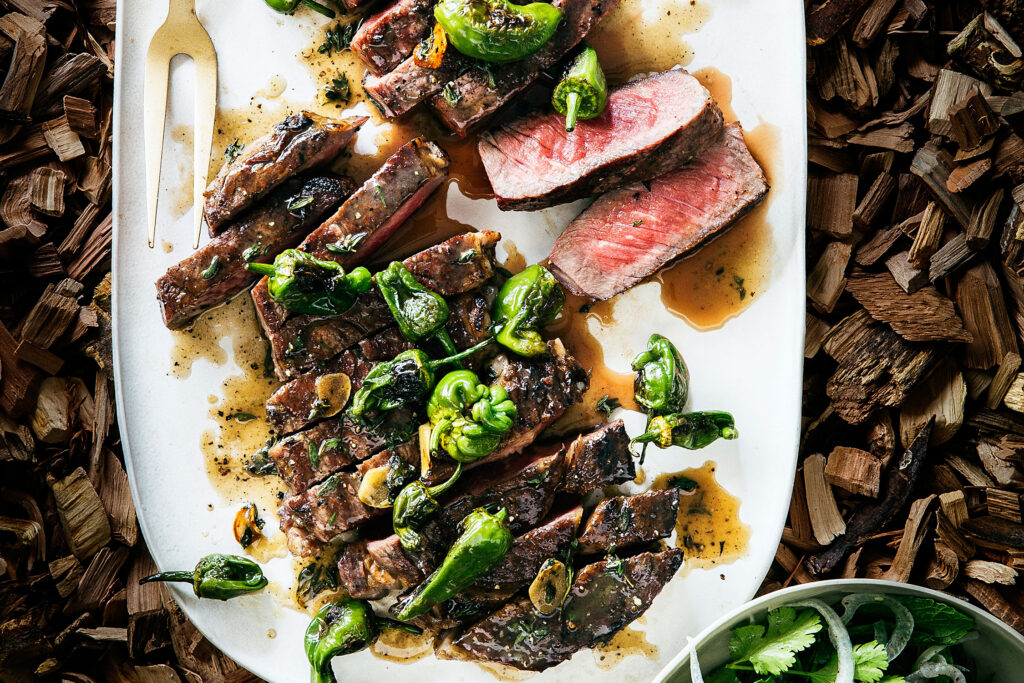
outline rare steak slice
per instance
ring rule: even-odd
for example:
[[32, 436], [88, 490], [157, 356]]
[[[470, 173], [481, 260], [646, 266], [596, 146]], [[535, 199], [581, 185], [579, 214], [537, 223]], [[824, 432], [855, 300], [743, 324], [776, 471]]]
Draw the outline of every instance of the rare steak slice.
[[636, 183], [602, 195], [570, 224], [556, 241], [550, 253], [550, 267], [562, 284], [575, 294], [598, 300], [608, 299], [628, 289], [674, 260], [721, 233], [760, 201], [768, 191], [768, 183], [761, 168], [748, 151], [739, 124], [728, 124], [717, 142], [689, 165], [656, 178], [647, 185]]
[[684, 165], [698, 156], [719, 137], [723, 123], [722, 113], [705, 87], [694, 77], [682, 69], [675, 69], [618, 87], [610, 93], [608, 106], [597, 119], [579, 122], [574, 132], [565, 132], [565, 117], [555, 112], [535, 115], [513, 121], [481, 136], [478, 149], [499, 205], [503, 210], [534, 210], [605, 192], [633, 182], [649, 180]]
[[290, 116], [275, 126], [271, 133], [249, 144], [239, 156], [223, 166], [206, 191], [205, 216], [212, 236], [224, 229], [229, 220], [265, 197], [269, 192], [289, 178], [299, 173], [332, 162], [354, 136], [367, 117], [355, 117], [341, 120], [331, 119], [307, 112], [302, 112]]
[[[375, 288], [358, 299], [351, 309], [338, 316], [291, 315], [270, 298], [266, 287], [257, 285], [252, 293], [258, 317], [269, 342], [277, 376], [284, 380], [320, 366], [368, 336], [393, 323], [393, 316]], [[460, 235], [408, 257], [402, 262], [422, 284], [446, 297], [453, 297], [481, 287], [494, 276], [494, 248], [500, 238], [499, 233], [484, 231]]]
[[619, 0], [554, 0], [550, 3], [563, 11], [563, 17], [558, 29], [549, 41], [533, 55], [512, 63], [488, 65], [487, 69], [479, 68], [467, 69], [449, 85], [444, 83], [430, 100], [430, 107], [451, 131], [465, 137], [472, 128], [482, 123], [535, 81], [543, 71], [555, 66], [597, 25], [600, 20], [619, 4]]
[[588, 519], [579, 539], [581, 553], [610, 552], [667, 537], [673, 532], [676, 523], [679, 504], [678, 490], [652, 490], [634, 495], [608, 498], [600, 501]]
[[381, 10], [367, 17], [356, 32], [349, 48], [363, 61], [373, 75], [380, 76], [393, 70], [412, 54], [414, 49], [429, 33], [434, 23], [433, 10], [436, 0], [395, 0]]
[[524, 670], [541, 671], [569, 659], [576, 651], [606, 642], [616, 633], [643, 614], [682, 565], [683, 551], [673, 549], [657, 553], [643, 553], [626, 559], [598, 562], [584, 567], [576, 576], [568, 597], [560, 610], [547, 617], [537, 614], [528, 598], [514, 600], [441, 645], [435, 653], [441, 658], [486, 661], [498, 663]]
[[[169, 269], [156, 283], [158, 297], [166, 326], [170, 329], [182, 329], [202, 312], [225, 301], [250, 286], [259, 277], [246, 269], [249, 262], [270, 263], [278, 253], [295, 245], [355, 188], [351, 180], [332, 176], [315, 176], [290, 179], [276, 189], [259, 204], [246, 211], [201, 249]], [[287, 207], [307, 198], [313, 200], [300, 211], [290, 211]]]
[[577, 437], [565, 450], [566, 466], [565, 473], [559, 486], [559, 491], [581, 495], [585, 495], [600, 488], [632, 481], [636, 476], [634, 460], [629, 450], [629, 439], [621, 419], [602, 425], [593, 432]]

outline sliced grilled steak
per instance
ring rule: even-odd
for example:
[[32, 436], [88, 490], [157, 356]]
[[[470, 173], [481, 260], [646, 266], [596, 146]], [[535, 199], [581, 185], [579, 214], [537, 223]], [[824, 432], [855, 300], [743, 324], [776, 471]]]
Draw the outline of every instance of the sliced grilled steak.
[[[322, 375], [340, 372], [347, 374], [352, 382], [352, 392], [357, 391], [375, 362], [389, 360], [413, 346], [401, 334], [397, 327], [393, 326], [380, 331], [325, 363], [322, 367], [300, 375], [280, 387], [267, 401], [267, 419], [279, 435], [288, 434], [301, 430], [320, 418], [313, 412], [318, 400], [316, 385]], [[482, 291], [471, 291], [450, 301], [451, 316], [446, 327], [457, 348], [463, 350], [490, 336], [489, 300]], [[481, 352], [470, 359], [470, 366], [476, 360], [484, 357], [485, 353]]]
[[[258, 316], [270, 343], [276, 375], [285, 380], [325, 363], [364, 338], [393, 323], [390, 311], [375, 289], [362, 296], [350, 310], [339, 316], [290, 315], [270, 298], [266, 288], [261, 282], [252, 293]], [[494, 248], [500, 237], [498, 233], [485, 231], [459, 235], [407, 258], [403, 263], [422, 283], [446, 297], [452, 297], [480, 287], [494, 275]]]
[[212, 236], [224, 229], [229, 220], [260, 200], [276, 187], [294, 175], [331, 162], [350, 141], [367, 118], [357, 117], [340, 120], [326, 118], [306, 111], [290, 116], [275, 126], [271, 133], [249, 144], [241, 154], [222, 168], [206, 190], [205, 215]]
[[565, 117], [555, 112], [518, 119], [480, 137], [478, 149], [500, 207], [504, 210], [534, 210], [605, 192], [633, 182], [649, 180], [684, 165], [698, 156], [720, 136], [723, 124], [722, 113], [705, 87], [686, 71], [676, 69], [621, 86], [610, 93], [608, 106], [599, 118], [579, 122], [574, 132], [565, 132]]
[[[314, 231], [302, 242], [300, 249], [319, 258], [337, 260], [346, 264], [365, 263], [394, 233], [397, 229], [449, 176], [449, 159], [445, 151], [434, 142], [417, 137], [399, 148], [339, 209], [336, 214]], [[336, 251], [347, 240], [356, 242], [354, 251], [341, 253]]]
[[[579, 363], [568, 353], [560, 340], [556, 339], [548, 342], [548, 354], [530, 359], [498, 356], [491, 366], [498, 378], [494, 382], [508, 391], [509, 397], [516, 405], [518, 416], [511, 431], [492, 454], [469, 465], [470, 469], [500, 460], [521, 451], [531, 444], [544, 429], [560, 417], [572, 405], [580, 401], [589, 386], [589, 376]], [[446, 480], [454, 470], [452, 463], [438, 460], [422, 476], [428, 484]]]
[[605, 15], [618, 5], [619, 0], [554, 0], [551, 4], [563, 10], [563, 19], [554, 36], [537, 52], [525, 59], [513, 63], [491, 65], [488, 70], [476, 69], [468, 70], [456, 79], [450, 89], [455, 96], [436, 95], [430, 99], [431, 108], [450, 130], [465, 138], [471, 128], [483, 122], [536, 80], [541, 72], [555, 65], [594, 28]]
[[636, 495], [615, 497], [601, 500], [588, 519], [580, 538], [580, 551], [586, 553], [609, 552], [666, 537], [670, 535], [674, 529], [677, 518], [679, 503], [678, 491], [672, 490], [650, 490]]
[[393, 70], [412, 54], [414, 49], [429, 33], [434, 23], [433, 8], [436, 0], [394, 0], [387, 7], [365, 19], [351, 41], [350, 49], [361, 58], [373, 75], [380, 76]]
[[765, 175], [746, 147], [739, 124], [728, 124], [719, 139], [693, 163], [650, 181], [650, 189], [637, 183], [603, 195], [570, 224], [556, 241], [550, 254], [550, 267], [563, 285], [576, 294], [603, 301], [628, 289], [675, 259], [686, 254], [727, 228], [759, 202], [769, 190]]
[[268, 453], [275, 463], [278, 472], [292, 493], [298, 493], [306, 490], [313, 484], [354, 463], [362, 461], [385, 448], [386, 444], [383, 438], [342, 416], [338, 419], [325, 420], [299, 434], [286, 437], [271, 446]]
[[629, 439], [621, 419], [601, 426], [591, 433], [582, 435], [573, 441], [565, 450], [566, 470], [559, 487], [559, 491], [583, 495], [600, 488], [632, 481], [636, 477], [634, 461], [629, 449]]
[[423, 573], [409, 561], [402, 549], [400, 541], [395, 534], [382, 540], [367, 542], [367, 551], [372, 560], [384, 571], [398, 583], [400, 588], [408, 588], [416, 585], [422, 581], [424, 577]]
[[[349, 179], [329, 176], [290, 179], [272, 192], [263, 202], [247, 211], [201, 249], [168, 270], [156, 284], [165, 324], [170, 329], [182, 329], [204, 311], [223, 302], [252, 284], [259, 277], [245, 269], [248, 262], [270, 263], [279, 252], [293, 246], [332, 209], [353, 191], [354, 185]], [[287, 207], [303, 197], [312, 197], [314, 202], [304, 207], [301, 214], [290, 212]]]
[[544, 562], [549, 558], [564, 559], [574, 540], [583, 512], [582, 507], [577, 507], [545, 524], [525, 533], [514, 540], [511, 548], [499, 564], [477, 582], [477, 586], [483, 589], [500, 590], [525, 586], [533, 581]]
[[401, 588], [402, 584], [397, 581], [374, 563], [367, 550], [367, 544], [364, 540], [344, 545], [338, 557], [338, 569], [339, 581], [352, 598], [372, 600], [382, 598], [391, 590]]
[[388, 73], [377, 75], [367, 73], [362, 82], [364, 90], [384, 115], [390, 118], [398, 118], [432, 96], [443, 91], [448, 83], [453, 82], [466, 70], [476, 70], [471, 61], [452, 48], [446, 51], [440, 65], [436, 69], [418, 65], [411, 55]]
[[[553, 353], [537, 359], [516, 358], [505, 360], [505, 368], [494, 383], [508, 390], [519, 411], [519, 417], [511, 433], [493, 455], [477, 463], [491, 462], [517, 453], [530, 443], [545, 426], [558, 417], [574, 402], [579, 400], [588, 383], [586, 373], [556, 340], [548, 345]], [[327, 542], [336, 536], [388, 511], [369, 507], [359, 500], [357, 494], [362, 478], [361, 472], [337, 472], [318, 485], [285, 500], [280, 509], [281, 525], [293, 554], [308, 554], [314, 550], [317, 542]], [[419, 462], [419, 447], [417, 437], [399, 446], [379, 453], [359, 466], [363, 471], [386, 463], [393, 454], [415, 464]], [[512, 520], [511, 525], [517, 532], [527, 529], [541, 519], [550, 507], [549, 501], [542, 512], [536, 513], [539, 503], [525, 506], [517, 516], [525, 520], [533, 513], [533, 523], [519, 526], [520, 520]], [[434, 474], [447, 478], [454, 468], [436, 467], [424, 479], [429, 481]], [[562, 457], [556, 453], [550, 466], [559, 467], [557, 478], [561, 476]], [[542, 500], [553, 497], [553, 493], [539, 496]], [[539, 470], [536, 475], [541, 482]]]
[[529, 599], [523, 598], [511, 602], [443, 645], [436, 653], [440, 658], [491, 661], [525, 670], [541, 671], [568, 659], [578, 650], [595, 646], [610, 639], [613, 635], [643, 614], [680, 567], [683, 559], [682, 551], [674, 549], [658, 553], [645, 553], [616, 562], [602, 561], [587, 566], [578, 573], [568, 598], [560, 611], [549, 617], [536, 614]]

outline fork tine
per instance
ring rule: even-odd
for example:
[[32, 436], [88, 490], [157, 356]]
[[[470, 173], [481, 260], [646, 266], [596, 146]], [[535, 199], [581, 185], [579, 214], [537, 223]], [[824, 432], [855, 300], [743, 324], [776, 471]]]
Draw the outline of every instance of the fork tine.
[[150, 248], [154, 247], [155, 239], [161, 168], [169, 73], [169, 61], [161, 59], [161, 51], [154, 42], [150, 47], [146, 68], [146, 80], [144, 88], [144, 129], [146, 160], [146, 176], [149, 230], [148, 243]]
[[194, 239], [193, 248], [198, 248], [199, 244], [203, 219], [204, 195], [207, 183], [216, 115], [217, 83], [217, 61], [211, 45], [210, 53], [194, 55], [196, 80], [194, 138], [193, 160], [194, 164]]

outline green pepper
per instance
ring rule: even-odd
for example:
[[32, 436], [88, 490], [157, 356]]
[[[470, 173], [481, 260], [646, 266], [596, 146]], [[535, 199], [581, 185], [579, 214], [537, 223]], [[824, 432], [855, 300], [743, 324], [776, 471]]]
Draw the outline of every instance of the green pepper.
[[337, 683], [330, 662], [335, 657], [354, 653], [363, 650], [374, 642], [382, 628], [395, 628], [419, 635], [423, 631], [417, 627], [377, 617], [367, 602], [350, 597], [324, 605], [316, 614], [306, 630], [304, 641], [305, 653], [312, 668], [311, 683]]
[[371, 415], [405, 406], [421, 406], [427, 399], [435, 383], [435, 373], [437, 369], [449, 364], [454, 364], [490, 344], [492, 340], [486, 340], [461, 352], [440, 360], [432, 360], [421, 350], [413, 349], [400, 354], [390, 361], [375, 364], [367, 375], [359, 389], [354, 395], [348, 413], [355, 420], [365, 422]]
[[653, 418], [645, 433], [635, 438], [633, 442], [646, 444], [653, 443], [661, 448], [667, 448], [673, 445], [692, 450], [704, 448], [720, 438], [729, 440], [738, 438], [733, 416], [724, 411], [706, 411], [681, 414], [672, 414]]
[[305, 5], [314, 11], [329, 18], [334, 18], [336, 15], [333, 10], [312, 0], [265, 0], [266, 4], [275, 11], [287, 14], [292, 14], [300, 4]]
[[199, 598], [210, 598], [222, 601], [263, 589], [268, 583], [259, 565], [247, 558], [235, 555], [211, 554], [201, 559], [192, 571], [174, 571], [155, 574], [140, 579], [139, 584], [155, 581], [180, 582], [192, 584], [195, 595]]
[[565, 294], [554, 275], [545, 266], [533, 265], [507, 280], [499, 292], [494, 305], [495, 338], [500, 344], [522, 356], [533, 357], [545, 354], [547, 347], [539, 332], [539, 328], [551, 323], [560, 312], [565, 301]]
[[431, 339], [436, 339], [450, 356], [457, 354], [455, 346], [444, 326], [450, 317], [450, 310], [443, 297], [422, 285], [402, 263], [392, 262], [387, 268], [374, 276], [377, 287], [388, 306], [403, 336], [414, 343], [418, 344]]
[[434, 9], [434, 17], [448, 35], [448, 41], [460, 52], [470, 57], [484, 61], [501, 63], [519, 61], [537, 52], [552, 38], [562, 19], [562, 11], [549, 3], [537, 2], [519, 6], [506, 0], [440, 0]]
[[604, 110], [608, 103], [608, 90], [605, 75], [600, 65], [596, 51], [591, 46], [586, 46], [570, 65], [561, 80], [553, 91], [552, 104], [555, 110], [566, 117], [566, 132], [574, 131], [577, 120], [587, 120], [597, 118]]
[[405, 486], [394, 500], [393, 509], [393, 530], [398, 537], [403, 548], [410, 551], [417, 551], [422, 543], [419, 532], [431, 516], [439, 510], [440, 506], [435, 497], [443, 493], [453, 486], [462, 473], [462, 463], [459, 463], [455, 471], [448, 480], [440, 484], [430, 487], [420, 481], [414, 481]]
[[353, 305], [358, 295], [368, 291], [372, 284], [371, 275], [367, 269], [359, 266], [348, 273], [337, 262], [319, 260], [307, 253], [294, 249], [289, 249], [279, 254], [272, 264], [250, 263], [246, 265], [248, 270], [269, 277], [268, 292], [275, 301], [293, 313], [320, 315], [335, 315], [345, 312]]
[[430, 439], [430, 451], [444, 450], [457, 462], [470, 463], [485, 457], [493, 452], [513, 426], [519, 413], [503, 387], [482, 385], [475, 373], [467, 370], [460, 370], [449, 373], [438, 382], [427, 404], [427, 414], [432, 424]]
[[645, 409], [649, 416], [654, 416], [682, 412], [688, 397], [689, 381], [689, 374], [687, 366], [675, 346], [663, 336], [655, 334], [649, 338], [646, 350], [635, 357], [632, 363], [632, 368], [636, 373], [634, 384], [634, 401]]
[[511, 547], [512, 534], [507, 525], [508, 511], [503, 508], [494, 515], [483, 509], [476, 509], [461, 521], [461, 533], [449, 550], [441, 565], [410, 594], [392, 607], [392, 614], [401, 620], [405, 621], [425, 613], [433, 607], [453, 597], [467, 588], [499, 563]]

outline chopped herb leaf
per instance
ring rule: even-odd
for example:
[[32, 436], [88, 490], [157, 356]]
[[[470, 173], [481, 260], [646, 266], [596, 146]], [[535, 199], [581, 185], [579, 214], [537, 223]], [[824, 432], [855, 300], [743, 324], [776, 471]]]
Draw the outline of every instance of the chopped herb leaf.
[[538, 475], [528, 479], [526, 483], [532, 486], [539, 486], [546, 482], [549, 477], [550, 471], [551, 470], [547, 470]]
[[336, 51], [341, 52], [349, 48], [351, 42], [362, 21], [343, 24], [339, 23], [327, 29], [324, 42], [318, 48], [318, 52], [330, 56]]
[[625, 533], [628, 529], [632, 518], [632, 514], [629, 508], [623, 505], [619, 514], [618, 527], [619, 533]]
[[320, 452], [319, 450], [313, 441], [307, 441], [307, 455], [311, 466], [314, 471], [318, 468], [319, 464]]
[[617, 408], [621, 407], [621, 403], [617, 398], [611, 397], [606, 394], [599, 399], [596, 406], [597, 410], [604, 413], [606, 416], [611, 414]]
[[328, 527], [329, 526], [333, 525], [337, 515], [337, 511], [334, 511], [330, 517], [327, 523]]
[[324, 495], [333, 491], [338, 487], [338, 475], [336, 474], [330, 477], [321, 484], [318, 490], [317, 495], [322, 498]]
[[228, 164], [241, 154], [244, 147], [237, 138], [227, 146], [224, 153], [225, 160]]
[[466, 263], [474, 259], [477, 255], [477, 250], [468, 250], [461, 254], [457, 260], [460, 263]]
[[636, 220], [632, 222], [633, 227], [638, 227], [643, 225], [645, 221], [641, 220]]
[[584, 304], [579, 307], [578, 311], [582, 314], [586, 314], [590, 312], [592, 308], [592, 304]]
[[669, 479], [668, 482], [670, 486], [686, 491], [692, 491], [698, 487], [698, 482], [683, 475], [678, 475]]
[[367, 236], [367, 231], [347, 235], [340, 241], [326, 245], [326, 249], [332, 253], [345, 254], [350, 254], [355, 252], [360, 244]]
[[733, 280], [736, 285], [740, 300], [745, 299], [747, 292], [744, 286], [744, 279], [734, 275]]
[[330, 84], [324, 86], [324, 96], [330, 101], [345, 103], [349, 102], [351, 95], [350, 84], [347, 75], [338, 72], [338, 75], [332, 79]]
[[382, 189], [379, 185], [375, 185], [375, 191], [380, 201], [385, 208], [387, 207], [387, 203], [384, 197]]
[[220, 269], [221, 265], [220, 255], [215, 255], [207, 268], [201, 272], [202, 278], [209, 280], [216, 276]]
[[261, 243], [257, 242], [243, 251], [242, 256], [244, 261], [251, 262], [262, 255], [263, 249]]
[[793, 607], [782, 607], [768, 612], [768, 625], [750, 625], [735, 628], [728, 647], [735, 663], [750, 662], [756, 673], [776, 676], [792, 668], [796, 660], [795, 654], [811, 646], [815, 640], [815, 634], [822, 629], [821, 619], [814, 610], [803, 610], [799, 612]]
[[460, 90], [453, 80], [446, 84], [442, 91], [442, 96], [449, 105], [456, 106], [461, 101], [462, 97]]
[[289, 204], [287, 206], [287, 210], [293, 214], [298, 213], [301, 217], [305, 217], [306, 212], [303, 210], [310, 206], [314, 202], [314, 197], [310, 196], [301, 196], [291, 199]]
[[256, 415], [246, 412], [238, 412], [227, 416], [227, 419], [232, 420], [243, 423], [257, 419]]
[[254, 475], [261, 476], [277, 473], [275, 462], [269, 456], [269, 446], [265, 446], [250, 457], [249, 462], [245, 465], [245, 469], [250, 473]]
[[512, 622], [508, 627], [511, 632], [516, 635], [514, 645], [518, 645], [527, 639], [530, 643], [534, 643], [539, 639], [549, 634], [549, 629], [540, 629], [536, 628], [536, 620], [529, 624], [525, 622]]

